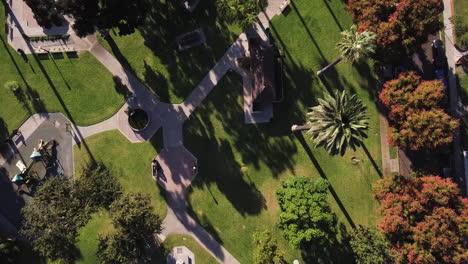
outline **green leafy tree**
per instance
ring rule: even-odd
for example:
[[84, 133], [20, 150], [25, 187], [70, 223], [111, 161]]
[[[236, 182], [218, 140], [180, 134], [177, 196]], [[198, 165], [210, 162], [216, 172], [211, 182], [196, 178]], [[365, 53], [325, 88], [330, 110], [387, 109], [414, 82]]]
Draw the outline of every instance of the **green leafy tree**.
[[86, 223], [89, 218], [89, 208], [81, 208], [82, 204], [75, 195], [72, 183], [65, 177], [58, 177], [50, 179], [40, 187], [38, 189], [32, 202], [23, 208], [22, 212], [24, 219], [21, 233], [31, 240], [33, 248], [43, 256], [51, 260], [60, 260], [68, 262], [72, 262], [75, 258], [75, 254], [76, 250], [75, 245], [77, 241], [77, 230]]
[[283, 254], [278, 248], [276, 240], [272, 238], [271, 233], [267, 230], [260, 232], [255, 232], [252, 237], [253, 243], [253, 264], [285, 264], [286, 262], [283, 256]]
[[343, 156], [349, 146], [354, 150], [362, 144], [362, 139], [367, 137], [368, 123], [369, 118], [367, 114], [367, 107], [360, 101], [356, 95], [350, 95], [343, 91], [342, 92], [336, 91], [333, 97], [327, 94], [324, 99], [319, 99], [319, 105], [311, 108], [311, 111], [307, 114], [309, 118], [308, 124], [310, 128], [308, 132], [312, 135], [311, 139], [314, 141], [317, 147], [323, 146], [332, 155], [341, 154]]
[[354, 230], [351, 236], [350, 244], [358, 264], [381, 264], [394, 263], [394, 259], [391, 252], [391, 245], [383, 235], [374, 227], [369, 228], [362, 226], [360, 226]]
[[257, 21], [257, 17], [260, 12], [264, 10], [267, 5], [267, 0], [219, 0], [216, 2], [219, 12], [222, 14], [229, 20], [232, 22], [237, 22], [245, 29], [253, 25]]
[[276, 195], [280, 208], [279, 220], [278, 227], [283, 230], [285, 238], [295, 247], [306, 247], [311, 244], [318, 245], [323, 245], [331, 241], [332, 236], [335, 232], [336, 220], [336, 216], [332, 213], [327, 200], [327, 195], [329, 184], [325, 179], [319, 179], [314, 182], [305, 177], [296, 177], [286, 180], [277, 191]]
[[101, 163], [92, 163], [82, 169], [82, 171], [77, 174], [78, 176], [75, 187], [79, 200], [86, 205], [96, 209], [102, 207], [108, 209], [113, 202], [119, 198], [122, 193], [122, 188], [117, 178]]
[[131, 237], [121, 229], [117, 229], [117, 230], [106, 235], [100, 235], [98, 238], [98, 256], [100, 260], [100, 263], [132, 263], [138, 258], [143, 255], [143, 251], [138, 245], [136, 240]]
[[376, 40], [377, 36], [375, 33], [368, 31], [358, 32], [356, 25], [352, 25], [350, 29], [345, 31], [341, 32], [341, 38], [337, 45], [341, 53], [341, 57], [317, 72], [317, 75], [320, 75], [328, 69], [332, 67], [344, 59], [353, 63], [360, 61], [366, 57], [374, 54], [376, 47]]
[[100, 237], [98, 255], [102, 263], [128, 263], [133, 261], [138, 258], [144, 258], [145, 249], [153, 243], [155, 234], [159, 234], [162, 230], [162, 222], [159, 216], [154, 213], [154, 209], [151, 204], [149, 195], [144, 195], [137, 193], [129, 193], [114, 202], [110, 207], [111, 215], [115, 231]]

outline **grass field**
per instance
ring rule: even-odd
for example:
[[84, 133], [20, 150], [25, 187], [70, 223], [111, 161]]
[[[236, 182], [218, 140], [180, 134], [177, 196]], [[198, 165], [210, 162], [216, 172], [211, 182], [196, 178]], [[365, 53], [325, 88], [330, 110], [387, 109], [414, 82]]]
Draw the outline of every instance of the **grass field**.
[[[468, 27], [468, 1], [464, 0], [454, 0], [454, 11], [456, 18], [457, 16], [458, 21], [455, 21], [455, 23], [460, 23], [464, 24]], [[463, 49], [468, 49], [468, 45], [462, 46], [459, 40], [462, 36], [462, 34], [468, 34], [468, 29], [465, 33], [460, 30], [456, 30], [456, 42], [459, 47]]]
[[80, 234], [78, 238], [78, 242], [77, 247], [80, 249], [81, 257], [75, 262], [84, 264], [89, 263], [99, 263], [96, 253], [98, 248], [98, 238], [100, 234], [103, 234], [109, 231], [113, 228], [111, 219], [109, 213], [104, 210], [102, 210], [95, 213], [91, 216], [91, 220], [80, 230]]
[[[81, 168], [93, 159], [104, 163], [109, 169], [113, 173], [118, 177], [123, 187], [125, 192], [132, 192], [146, 194], [150, 195], [152, 204], [156, 212], [163, 220], [166, 214], [167, 208], [164, 199], [160, 190], [154, 181], [151, 176], [151, 162], [161, 148], [162, 138], [162, 134], [158, 133], [148, 142], [135, 144], [130, 142], [116, 130], [106, 132], [87, 138], [86, 143], [90, 150], [89, 154], [83, 146], [80, 150], [76, 145], [74, 151], [75, 170], [79, 171]], [[106, 229], [110, 223], [110, 219], [107, 213], [101, 211], [94, 215], [90, 222], [80, 231], [80, 241], [77, 246], [79, 248], [83, 258], [81, 263], [94, 263], [97, 244], [95, 240], [100, 232]]]
[[[7, 37], [3, 28], [0, 33], [0, 139], [4, 138], [13, 130], [17, 128], [32, 114], [38, 112], [62, 112], [78, 125], [90, 125], [106, 119], [115, 113], [124, 102], [123, 96], [116, 92], [112, 75], [88, 52], [81, 52], [78, 59], [65, 56], [59, 59], [39, 59], [31, 55], [27, 56], [27, 61], [7, 44]], [[20, 84], [22, 93], [15, 96], [13, 92], [3, 86], [8, 81], [16, 81]], [[0, 24], [5, 25], [5, 6], [0, 3]]]
[[135, 144], [130, 142], [117, 130], [106, 132], [87, 138], [85, 143], [89, 146], [90, 154], [83, 146], [80, 150], [76, 145], [74, 150], [75, 170], [78, 171], [92, 159], [100, 161], [109, 168], [109, 170], [118, 177], [125, 191], [130, 192], [136, 192], [145, 194], [149, 194], [156, 213], [163, 218], [166, 216], [166, 205], [158, 187], [151, 176], [151, 162], [157, 154], [162, 141], [162, 133], [158, 133], [152, 138], [151, 142], [139, 143]]
[[[313, 178], [326, 177], [331, 184], [329, 201], [339, 220], [336, 245], [323, 249], [314, 259], [317, 263], [343, 263], [352, 262], [349, 252], [349, 246], [344, 242], [340, 243], [341, 239], [355, 225], [374, 225], [378, 217], [376, 213], [377, 203], [371, 196], [371, 183], [378, 179], [381, 165], [379, 128], [375, 86], [371, 65], [363, 64], [354, 66], [344, 62], [325, 73], [322, 81], [316, 78], [315, 72], [339, 56], [335, 44], [339, 38], [339, 32], [350, 26], [350, 17], [345, 13], [343, 2], [338, 0], [324, 1], [308, 1], [302, 0], [292, 2], [286, 16], [274, 18], [270, 31], [273, 35], [277, 45], [285, 56], [286, 75], [287, 79], [284, 89], [285, 95], [284, 100], [276, 106], [273, 123], [262, 125], [247, 125], [243, 124], [242, 87], [240, 77], [234, 74], [225, 77], [185, 125], [185, 145], [198, 158], [199, 172], [189, 196], [190, 204], [196, 219], [242, 263], [252, 263], [251, 233], [258, 230], [270, 229], [279, 241], [280, 247], [286, 252], [288, 263], [301, 258], [301, 252], [292, 249], [282, 237], [281, 233], [276, 227], [278, 208], [275, 193], [281, 182], [290, 177], [301, 175]], [[290, 133], [291, 124], [304, 124], [307, 108], [316, 104], [316, 100], [328, 91], [344, 89], [357, 94], [368, 107], [370, 122], [369, 138], [364, 141], [365, 149], [350, 150], [345, 156], [331, 157], [322, 149], [315, 149], [307, 138], [296, 137]], [[362, 161], [354, 166], [351, 161], [352, 156]]]
[[[117, 32], [112, 31], [110, 41], [99, 41], [125, 65], [134, 72], [139, 79], [164, 102], [179, 103], [185, 99], [237, 37], [241, 31], [238, 26], [227, 23], [217, 12], [215, 6], [215, 1], [201, 1], [194, 12], [189, 14], [172, 1], [162, 1], [158, 0], [149, 2], [151, 7], [148, 11], [144, 25], [134, 34], [126, 36], [119, 36]], [[206, 37], [206, 43], [188, 50], [178, 52], [175, 39], [178, 35], [198, 29], [202, 29]]]

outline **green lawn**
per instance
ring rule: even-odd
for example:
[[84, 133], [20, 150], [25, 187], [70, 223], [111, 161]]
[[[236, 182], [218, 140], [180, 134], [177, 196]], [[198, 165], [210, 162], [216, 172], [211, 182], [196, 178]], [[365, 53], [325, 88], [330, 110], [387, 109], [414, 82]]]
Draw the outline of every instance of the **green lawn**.
[[[288, 263], [301, 258], [300, 252], [291, 248], [282, 237], [281, 233], [276, 227], [278, 208], [275, 193], [281, 182], [289, 177], [301, 175], [313, 178], [326, 177], [331, 184], [330, 203], [339, 220], [337, 237], [338, 241], [350, 230], [351, 224], [374, 225], [378, 217], [376, 213], [377, 203], [371, 196], [371, 183], [380, 178], [372, 162], [381, 168], [380, 142], [378, 116], [376, 104], [376, 86], [371, 69], [372, 65], [366, 64], [355, 66], [343, 61], [325, 74], [323, 82], [317, 79], [315, 72], [340, 55], [335, 47], [341, 30], [350, 27], [350, 17], [344, 10], [344, 3], [338, 0], [324, 1], [311, 1], [299, 0], [293, 2], [287, 15], [274, 18], [271, 30], [277, 45], [285, 56], [286, 70], [285, 96], [283, 102], [276, 105], [274, 122], [262, 125], [245, 125], [243, 121], [242, 100], [242, 86], [240, 77], [233, 73], [223, 79], [185, 125], [185, 145], [198, 158], [199, 172], [189, 196], [189, 201], [195, 218], [242, 263], [251, 263], [252, 256], [251, 235], [256, 230], [270, 229], [279, 241], [280, 247], [286, 252]], [[290, 131], [291, 124], [304, 124], [306, 108], [316, 104], [316, 100], [328, 90], [344, 89], [358, 95], [369, 108], [370, 124], [369, 138], [364, 142], [372, 161], [361, 147], [355, 153], [351, 150], [343, 157], [331, 157], [322, 149], [316, 149], [308, 142], [303, 145]], [[353, 262], [349, 255], [349, 246], [345, 243], [338, 243], [331, 247], [324, 248], [314, 260], [318, 263], [340, 263]], [[363, 161], [355, 166], [350, 160], [353, 156]]]
[[456, 68], [457, 76], [457, 82], [459, 90], [460, 96], [459, 96], [463, 104], [468, 105], [468, 68], [466, 71], [460, 66]]
[[[162, 133], [158, 133], [148, 142], [135, 144], [130, 142], [117, 130], [112, 131], [106, 132], [87, 138], [86, 142], [91, 154], [83, 147], [74, 146], [74, 152], [75, 170], [78, 171], [91, 160], [91, 156], [97, 161], [104, 163], [119, 179], [125, 191], [138, 193], [149, 194], [151, 198], [151, 203], [155, 209], [155, 211], [163, 220], [168, 210], [161, 191], [151, 176], [151, 162], [161, 148], [162, 138]], [[82, 255], [81, 263], [95, 263], [95, 254], [97, 247], [97, 237], [101, 231], [105, 231], [111, 223], [110, 217], [107, 212], [100, 211], [93, 216], [91, 220], [80, 232], [78, 247]]]
[[[124, 101], [123, 96], [116, 92], [112, 75], [88, 52], [81, 52], [78, 58], [70, 58], [66, 56], [54, 59], [50, 58], [40, 60], [31, 55], [27, 57], [27, 62], [14, 50], [9, 46], [4, 28], [0, 32], [0, 139], [5, 137], [13, 130], [17, 128], [32, 114], [38, 112], [61, 112], [68, 116], [71, 120], [80, 125], [90, 125], [106, 119], [111, 116], [120, 108]], [[4, 87], [5, 82], [13, 80], [17, 81], [21, 87], [23, 93], [16, 97], [12, 92]], [[0, 24], [5, 25], [4, 5], [0, 3]]]
[[[201, 1], [194, 12], [189, 14], [172, 1], [148, 1], [150, 7], [144, 24], [136, 33], [126, 36], [118, 36], [117, 32], [111, 31], [112, 39], [108, 42], [101, 39], [100, 42], [110, 51], [125, 65], [135, 73], [138, 78], [158, 96], [162, 101], [176, 103], [182, 102], [215, 64], [241, 32], [239, 26], [230, 24], [223, 20], [223, 17], [216, 12], [215, 1]], [[180, 52], [177, 49], [175, 40], [178, 35], [198, 29], [203, 29], [207, 40], [205, 44]]]
[[149, 194], [156, 213], [163, 218], [166, 216], [166, 204], [159, 188], [156, 184], [151, 176], [151, 162], [157, 154], [161, 145], [162, 133], [158, 133], [152, 138], [151, 142], [140, 143], [136, 144], [129, 142], [118, 130], [113, 130], [95, 135], [86, 139], [86, 143], [90, 151], [91, 157], [86, 148], [75, 146], [74, 149], [75, 171], [78, 171], [89, 162], [92, 156], [95, 160], [100, 161], [106, 165], [119, 179], [125, 191]]
[[80, 250], [81, 255], [76, 263], [98, 263], [98, 260], [96, 254], [98, 247], [98, 237], [99, 235], [109, 231], [113, 228], [112, 221], [108, 212], [104, 210], [102, 210], [95, 213], [91, 216], [91, 220], [80, 230], [80, 234], [78, 238], [78, 242], [77, 246]]
[[[464, 0], [454, 0], [454, 10], [456, 17], [462, 20], [457, 23], [462, 23], [468, 26], [468, 1]], [[460, 29], [455, 32], [456, 34], [456, 41], [459, 46], [464, 49], [468, 49], [468, 46], [464, 47], [463, 48], [460, 44], [459, 38], [460, 39], [463, 33]], [[468, 34], [468, 30], [467, 33], [464, 34]]]
[[152, 263], [158, 264], [165, 263], [166, 258], [166, 254], [170, 252], [174, 247], [182, 246], [186, 247], [194, 253], [195, 261], [196, 263], [209, 264], [215, 264], [219, 262], [209, 254], [205, 249], [201, 247], [199, 243], [190, 236], [177, 234], [172, 234], [174, 235], [169, 235], [166, 239], [163, 244], [165, 255], [163, 256], [158, 256], [153, 259]]

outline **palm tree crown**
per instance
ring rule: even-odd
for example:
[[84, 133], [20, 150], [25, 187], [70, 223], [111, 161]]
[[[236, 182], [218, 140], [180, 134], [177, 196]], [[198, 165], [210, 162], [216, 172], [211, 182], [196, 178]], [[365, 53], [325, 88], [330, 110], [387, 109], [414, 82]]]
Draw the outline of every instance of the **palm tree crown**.
[[363, 138], [367, 137], [366, 133], [369, 124], [368, 122], [369, 118], [366, 112], [368, 108], [354, 95], [350, 95], [344, 91], [342, 92], [337, 91], [332, 98], [328, 93], [324, 99], [319, 99], [319, 105], [311, 108], [311, 111], [307, 114], [309, 118], [308, 123], [311, 127], [308, 132], [312, 135], [311, 139], [315, 142], [317, 147], [323, 146], [331, 155], [339, 154], [343, 156], [349, 146], [354, 150], [361, 144]]
[[358, 61], [365, 57], [370, 55], [375, 52], [376, 45], [375, 42], [377, 35], [373, 32], [366, 31], [362, 32], [358, 32], [356, 25], [352, 25], [350, 29], [342, 32], [341, 33], [342, 36], [340, 42], [336, 43], [341, 52], [343, 58], [352, 62]]

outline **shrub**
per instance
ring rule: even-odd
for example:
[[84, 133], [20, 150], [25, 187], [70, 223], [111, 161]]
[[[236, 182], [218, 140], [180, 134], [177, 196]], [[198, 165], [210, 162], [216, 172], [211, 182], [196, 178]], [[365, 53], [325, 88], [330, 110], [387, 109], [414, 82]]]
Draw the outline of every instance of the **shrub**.
[[351, 233], [350, 245], [352, 249], [358, 264], [385, 264], [394, 262], [393, 257], [390, 251], [391, 246], [387, 239], [374, 227], [369, 228], [362, 226], [360, 226]]

